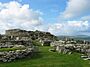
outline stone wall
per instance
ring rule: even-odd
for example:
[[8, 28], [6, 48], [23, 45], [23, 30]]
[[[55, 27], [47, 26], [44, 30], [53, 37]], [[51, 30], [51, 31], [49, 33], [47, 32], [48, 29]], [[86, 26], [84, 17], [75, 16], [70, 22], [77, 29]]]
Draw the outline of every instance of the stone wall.
[[[9, 50], [4, 50], [2, 51], [0, 50], [0, 61], [2, 61], [2, 62], [10, 62], [16, 59], [19, 59], [19, 58], [24, 58], [24, 57], [29, 56], [29, 57], [32, 57], [33, 54], [35, 53], [38, 52], [38, 47], [35, 47], [35, 46], [31, 47], [31, 46], [25, 47], [24, 45], [13, 45], [12, 47], [8, 47], [9, 45], [7, 47], [2, 47], [2, 49], [4, 48], [4, 49], [8, 49], [9, 48]], [[12, 48], [16, 50], [10, 50], [10, 49], [12, 49]], [[16, 49], [15, 48], [16, 48]]]

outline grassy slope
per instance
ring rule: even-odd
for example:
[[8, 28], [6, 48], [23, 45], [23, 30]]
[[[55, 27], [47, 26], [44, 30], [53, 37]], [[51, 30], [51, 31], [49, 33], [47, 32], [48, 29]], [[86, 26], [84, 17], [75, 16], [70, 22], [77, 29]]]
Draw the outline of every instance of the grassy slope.
[[90, 67], [90, 61], [85, 61], [81, 59], [83, 58], [80, 58], [80, 55], [75, 53], [71, 55], [65, 55], [54, 52], [48, 52], [49, 47], [40, 47], [40, 51], [41, 51], [39, 55], [35, 55], [32, 59], [30, 58], [26, 58], [14, 61], [15, 62], [5, 63], [0, 62], [0, 67]]

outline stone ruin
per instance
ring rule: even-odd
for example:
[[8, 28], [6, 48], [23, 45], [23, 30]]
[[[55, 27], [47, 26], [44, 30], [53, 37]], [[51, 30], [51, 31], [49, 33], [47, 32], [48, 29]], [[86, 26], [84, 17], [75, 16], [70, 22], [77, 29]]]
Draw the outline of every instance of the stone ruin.
[[5, 35], [1, 35], [0, 38], [0, 61], [4, 62], [8, 62], [12, 61], [16, 59], [23, 58], [27, 56], [31, 57], [38, 52], [38, 47], [33, 45], [32, 41], [30, 37], [27, 32], [28, 31], [23, 30], [15, 29], [14, 30], [10, 30], [6, 31]]
[[44, 45], [45, 44], [46, 46], [46, 44], [50, 45], [51, 42], [56, 40], [57, 38], [57, 37], [48, 32], [44, 32], [36, 30], [37, 31], [29, 31], [18, 29], [8, 29], [10, 30], [6, 30], [4, 35], [0, 35], [0, 61], [7, 62], [9, 62], [16, 59], [25, 57], [29, 55], [31, 58], [31, 56], [39, 51], [38, 47], [35, 45], [34, 45], [33, 41], [35, 41], [36, 40]]
[[36, 40], [41, 43], [42, 46], [47, 45], [51, 46], [50, 45], [50, 43], [53, 41], [57, 40], [57, 37], [48, 32], [38, 31], [39, 30], [33, 31], [29, 31], [18, 29], [9, 29], [11, 30], [6, 30], [5, 34], [2, 38], [5, 40], [9, 40], [12, 41], [10, 40], [19, 41], [17, 40], [21, 41], [19, 40], [29, 41]]
[[38, 47], [34, 46], [30, 46], [18, 45], [20, 44], [16, 45], [14, 43], [14, 45], [2, 43], [0, 43], [0, 61], [6, 62], [10, 62], [16, 59], [23, 58], [27, 56], [32, 57], [34, 53], [38, 52]]
[[12, 39], [15, 40], [13, 39], [20, 40], [22, 39], [27, 40], [31, 40], [29, 39], [33, 40], [38, 39], [42, 39], [42, 41], [44, 37], [45, 38], [52, 40], [55, 40], [57, 37], [48, 32], [38, 31], [39, 30], [33, 31], [29, 31], [18, 29], [13, 29], [9, 30], [6, 30], [5, 35], [9, 37], [8, 38]]
[[76, 42], [77, 41], [69, 41], [67, 42], [63, 40], [58, 40], [60, 41], [55, 41], [51, 43], [51, 47], [53, 47], [53, 49], [49, 49], [55, 51], [56, 51], [60, 53], [67, 54], [73, 54], [71, 53], [76, 52], [81, 53], [81, 57], [85, 59], [83, 60], [87, 60], [90, 59], [90, 44], [84, 43], [81, 44]]

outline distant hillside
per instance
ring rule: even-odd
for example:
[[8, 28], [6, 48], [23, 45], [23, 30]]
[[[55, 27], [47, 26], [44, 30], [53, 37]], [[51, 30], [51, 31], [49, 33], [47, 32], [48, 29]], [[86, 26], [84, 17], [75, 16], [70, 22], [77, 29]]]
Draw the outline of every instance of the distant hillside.
[[62, 40], [66, 38], [72, 38], [76, 40], [83, 40], [90, 41], [90, 36], [84, 35], [77, 35], [75, 36], [57, 36], [58, 38]]

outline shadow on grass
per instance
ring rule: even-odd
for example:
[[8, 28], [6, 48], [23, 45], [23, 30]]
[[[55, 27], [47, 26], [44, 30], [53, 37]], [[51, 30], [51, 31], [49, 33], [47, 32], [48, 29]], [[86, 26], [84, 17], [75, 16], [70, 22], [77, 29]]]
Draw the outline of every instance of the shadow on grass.
[[43, 56], [41, 53], [41, 52], [37, 53], [34, 53], [31, 57], [31, 59], [36, 59], [44, 57]]

